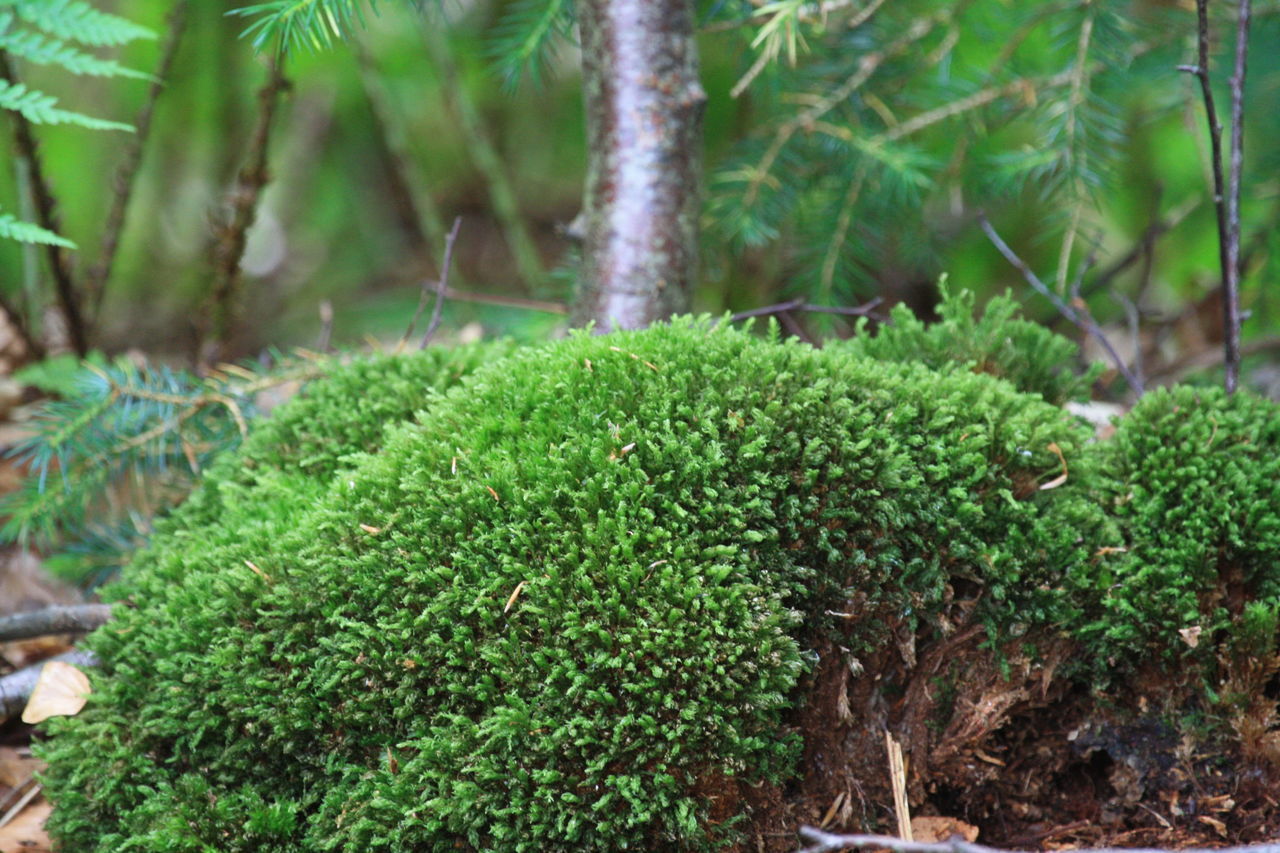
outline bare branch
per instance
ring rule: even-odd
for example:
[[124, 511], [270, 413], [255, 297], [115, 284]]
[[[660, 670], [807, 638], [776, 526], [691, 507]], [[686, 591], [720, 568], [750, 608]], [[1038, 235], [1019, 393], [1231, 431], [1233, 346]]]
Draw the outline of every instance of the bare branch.
[[1240, 247], [1241, 218], [1240, 209], [1243, 136], [1243, 107], [1251, 0], [1239, 0], [1234, 70], [1230, 82], [1231, 104], [1231, 145], [1226, 204], [1226, 266], [1224, 280], [1224, 348], [1225, 388], [1229, 394], [1237, 389], [1240, 365], [1240, 335], [1242, 320], [1239, 301], [1239, 292], [1241, 272]]
[[259, 198], [270, 177], [267, 167], [268, 151], [273, 118], [282, 93], [291, 85], [284, 76], [282, 62], [277, 58], [271, 61], [267, 80], [257, 94], [259, 108], [257, 120], [250, 142], [248, 158], [238, 174], [230, 198], [230, 215], [219, 229], [213, 251], [214, 267], [214, 283], [211, 291], [210, 334], [203, 347], [202, 360], [210, 364], [223, 359], [222, 351], [231, 337], [239, 291], [240, 266], [247, 242], [247, 234], [256, 219]]
[[456, 217], [447, 239], [442, 264], [441, 274], [438, 283], [432, 317], [422, 341], [419, 349], [426, 349], [439, 324], [449, 277], [453, 254], [461, 223], [461, 217]]
[[860, 306], [829, 306], [807, 303], [801, 298], [735, 313], [730, 318], [731, 323], [754, 317], [788, 314], [792, 312], [821, 313], [849, 316], [875, 316], [872, 311], [884, 301], [879, 296]]
[[[854, 835], [842, 835], [829, 833], [814, 827], [804, 826], [798, 831], [802, 838], [812, 844], [797, 853], [834, 853], [852, 848], [882, 848], [897, 853], [1015, 853], [1015, 851], [1002, 851], [965, 841], [957, 837], [945, 842], [915, 842], [889, 836], [860, 834]], [[1205, 849], [1185, 849], [1179, 853], [1280, 853], [1280, 844], [1268, 843], [1211, 850]], [[1147, 848], [1097, 848], [1079, 853], [1169, 853], [1158, 849]]]
[[[1209, 75], [1209, 35], [1208, 0], [1196, 0], [1197, 18], [1197, 65], [1180, 65], [1177, 69], [1192, 74], [1198, 79], [1205, 108], [1211, 147], [1211, 168], [1219, 243], [1219, 258], [1224, 288], [1233, 280], [1228, 247], [1229, 239], [1225, 198], [1223, 161], [1221, 144], [1222, 128], [1216, 112]], [[1230, 334], [1228, 330], [1226, 346], [1230, 346]], [[1226, 362], [1232, 362], [1231, 353], [1227, 354]], [[1228, 300], [1224, 299], [1224, 311], [1229, 310], [1225, 307]]]
[[1143, 383], [1130, 369], [1119, 355], [1110, 341], [1094, 321], [1083, 300], [1079, 300], [1074, 308], [1065, 302], [1045, 284], [997, 233], [984, 213], [979, 213], [978, 218], [983, 231], [991, 242], [1035, 290], [1050, 301], [1060, 314], [1082, 331], [1091, 336], [1101, 345], [1114, 365], [1138, 396], [1144, 392]]
[[0, 618], [0, 642], [66, 633], [86, 633], [99, 627], [111, 619], [112, 607], [106, 604], [82, 604], [84, 605], [52, 606], [37, 611], [23, 612]]

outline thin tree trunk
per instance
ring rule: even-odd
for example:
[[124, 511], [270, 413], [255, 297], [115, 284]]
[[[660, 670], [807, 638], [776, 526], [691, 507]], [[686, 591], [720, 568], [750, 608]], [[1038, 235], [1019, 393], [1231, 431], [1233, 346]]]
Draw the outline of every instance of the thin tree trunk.
[[589, 153], [583, 215], [584, 250], [580, 284], [575, 304], [574, 324], [596, 323], [597, 333], [616, 328], [640, 328], [688, 308], [696, 266], [697, 219], [699, 208], [702, 112], [706, 97], [698, 78], [692, 0], [584, 0], [577, 4], [582, 45], [587, 135]]

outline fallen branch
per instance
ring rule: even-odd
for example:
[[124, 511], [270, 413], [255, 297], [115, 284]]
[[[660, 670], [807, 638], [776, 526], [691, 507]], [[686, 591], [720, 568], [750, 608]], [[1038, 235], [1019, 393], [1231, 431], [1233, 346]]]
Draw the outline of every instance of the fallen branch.
[[420, 345], [420, 349], [426, 349], [440, 322], [445, 293], [447, 289], [452, 258], [461, 223], [461, 217], [456, 217], [447, 239], [442, 264], [442, 269], [438, 284], [433, 312], [430, 322]]
[[38, 637], [55, 634], [76, 633], [86, 633], [99, 627], [111, 619], [112, 607], [106, 604], [81, 604], [83, 605], [52, 606], [39, 610], [14, 614], [0, 619], [0, 642]]
[[[957, 836], [946, 842], [912, 842], [889, 836], [859, 834], [855, 835], [842, 835], [829, 833], [814, 827], [804, 826], [799, 831], [800, 836], [812, 845], [801, 849], [798, 853], [833, 853], [853, 848], [881, 848], [897, 853], [1017, 853], [1017, 851], [999, 850], [965, 841]], [[1280, 853], [1280, 843], [1265, 843], [1261, 844], [1214, 849], [1200, 849], [1188, 848], [1178, 853]], [[1096, 848], [1078, 853], [1169, 853], [1156, 848]]]
[[21, 714], [29, 699], [43, 667], [50, 660], [68, 663], [78, 667], [92, 667], [98, 665], [98, 659], [92, 652], [81, 650], [73, 650], [16, 671], [0, 678], [0, 722]]

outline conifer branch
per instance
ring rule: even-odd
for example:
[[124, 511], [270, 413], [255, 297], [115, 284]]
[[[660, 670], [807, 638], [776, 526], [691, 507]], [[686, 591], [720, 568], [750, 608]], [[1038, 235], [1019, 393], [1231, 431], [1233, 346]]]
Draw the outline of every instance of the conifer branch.
[[267, 79], [258, 93], [258, 116], [250, 141], [248, 157], [237, 176], [231, 195], [229, 216], [220, 228], [213, 248], [214, 280], [211, 290], [211, 316], [208, 334], [201, 348], [203, 363], [208, 364], [221, 360], [235, 325], [240, 279], [240, 267], [247, 242], [247, 235], [256, 218], [259, 198], [270, 177], [267, 166], [269, 144], [274, 115], [281, 96], [291, 86], [283, 73], [283, 58], [277, 57], [270, 61]]
[[186, 18], [190, 0], [179, 0], [170, 11], [154, 77], [134, 124], [135, 133], [126, 144], [125, 152], [115, 172], [112, 198], [104, 225], [98, 261], [88, 272], [85, 278], [85, 297], [89, 312], [95, 319], [98, 315], [117, 251], [128, 207], [149, 135], [157, 101], [168, 84], [168, 78], [186, 23]]
[[[56, 199], [43, 167], [38, 144], [33, 135], [29, 118], [21, 112], [15, 111], [10, 114], [17, 153], [27, 164], [32, 198], [39, 226], [55, 234], [61, 231]], [[70, 344], [75, 353], [82, 357], [88, 353], [88, 334], [82, 310], [81, 294], [76, 285], [70, 259], [66, 247], [50, 242], [44, 246], [48, 259], [58, 306], [65, 323]], [[6, 52], [0, 50], [0, 78], [12, 85], [18, 82]]]

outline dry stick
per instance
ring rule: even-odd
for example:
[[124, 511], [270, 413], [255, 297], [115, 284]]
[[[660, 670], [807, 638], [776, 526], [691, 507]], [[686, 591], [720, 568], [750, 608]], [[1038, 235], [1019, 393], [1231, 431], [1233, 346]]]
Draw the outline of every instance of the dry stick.
[[[965, 841], [957, 837], [945, 842], [914, 842], [888, 836], [860, 834], [844, 835], [829, 833], [815, 827], [805, 826], [798, 831], [801, 837], [813, 845], [802, 849], [799, 853], [833, 853], [851, 848], [881, 848], [898, 853], [1016, 853], [1016, 851], [1000, 850]], [[1261, 844], [1213, 849], [1202, 849], [1188, 848], [1178, 853], [1280, 853], [1280, 843]], [[1095, 848], [1078, 853], [1170, 853], [1156, 848]]]
[[[1217, 116], [1209, 76], [1209, 37], [1208, 0], [1196, 0], [1197, 16], [1197, 65], [1177, 65], [1178, 70], [1192, 74], [1199, 80], [1208, 124], [1211, 147], [1211, 169], [1214, 186], [1214, 199], [1219, 241], [1219, 257], [1224, 289], [1234, 284], [1228, 247], [1230, 241], [1227, 217], [1221, 140], [1222, 128]], [[1233, 375], [1231, 365], [1233, 359], [1238, 363], [1238, 354], [1230, 351], [1233, 341], [1230, 330], [1231, 318], [1226, 315], [1226, 357], [1228, 390], [1232, 390]], [[1229, 293], [1224, 299], [1224, 313], [1228, 311]]]
[[1231, 105], [1231, 144], [1226, 203], [1227, 237], [1227, 274], [1224, 279], [1224, 346], [1225, 388], [1229, 394], [1237, 389], [1240, 365], [1240, 336], [1242, 321], [1239, 299], [1240, 280], [1242, 272], [1240, 246], [1241, 219], [1240, 212], [1243, 133], [1243, 107], [1251, 0], [1240, 0], [1238, 13], [1234, 71], [1230, 81]]
[[432, 317], [419, 348], [424, 350], [429, 343], [440, 322], [445, 292], [447, 289], [453, 253], [461, 223], [461, 217], [457, 217], [447, 238], [440, 279], [438, 283]]
[[542, 261], [524, 220], [502, 156], [492, 142], [489, 132], [464, 83], [459, 76], [457, 63], [442, 29], [423, 16], [420, 27], [429, 56], [439, 72], [446, 103], [457, 116], [472, 161], [484, 178], [493, 210], [526, 288], [535, 294], [546, 277]]
[[37, 611], [23, 612], [0, 618], [0, 642], [67, 633], [86, 633], [99, 627], [111, 619], [112, 605], [102, 604], [83, 604], [81, 605], [51, 606]]
[[214, 271], [215, 278], [210, 297], [212, 302], [210, 340], [205, 342], [214, 349], [209, 353], [202, 353], [203, 359], [210, 364], [221, 359], [221, 351], [230, 337], [240, 274], [240, 265], [245, 249], [248, 231], [255, 219], [259, 197], [269, 178], [267, 163], [271, 127], [279, 96], [290, 86], [283, 74], [281, 59], [271, 60], [267, 81], [258, 92], [259, 112], [251, 139], [248, 159], [238, 174], [230, 199], [231, 213], [229, 219], [221, 228], [213, 249]]
[[527, 310], [553, 314], [566, 315], [571, 311], [566, 304], [541, 300], [529, 299], [521, 297], [508, 297], [500, 295], [458, 290], [447, 286], [443, 291], [445, 298], [456, 301], [469, 302], [523, 310]]
[[0, 310], [5, 314], [10, 325], [21, 340], [28, 353], [33, 357], [38, 358], [43, 354], [43, 346], [33, 336], [27, 326], [25, 316], [4, 294], [0, 293]]
[[[435, 280], [425, 279], [420, 283], [420, 298], [406, 330], [399, 342], [397, 350], [403, 347], [412, 335], [426, 305], [431, 292], [440, 292], [447, 287], [447, 260], [441, 266], [440, 277]], [[450, 231], [444, 238], [446, 253], [446, 259], [460, 227], [461, 217], [456, 217]]]
[[1082, 311], [1075, 310], [1042, 282], [1029, 267], [1000, 237], [984, 214], [979, 212], [978, 219], [983, 231], [996, 248], [1023, 276], [1032, 287], [1051, 302], [1060, 313], [1080, 329], [1094, 338], [1104, 349], [1115, 366], [1139, 397], [1144, 391], [1143, 383], [1128, 367], [1089, 313], [1081, 299], [1080, 304]]
[[152, 83], [134, 124], [135, 132], [127, 144], [122, 158], [113, 178], [113, 196], [105, 222], [98, 261], [88, 272], [85, 278], [84, 291], [89, 313], [94, 319], [98, 316], [107, 284], [118, 248], [126, 214], [149, 135], [156, 104], [165, 87], [185, 26], [190, 0], [180, 0], [172, 8], [168, 17], [164, 40]]
[[[50, 184], [44, 172], [37, 143], [32, 132], [30, 122], [19, 112], [15, 111], [10, 114], [18, 156], [28, 164], [31, 190], [39, 226], [59, 234], [60, 226], [56, 201]], [[57, 303], [65, 321], [71, 345], [76, 354], [83, 357], [88, 351], [88, 336], [82, 311], [81, 296], [75, 284], [70, 259], [64, 247], [48, 243], [45, 247], [54, 281]], [[6, 52], [0, 51], [0, 77], [14, 85], [19, 84]]]
[[882, 297], [877, 297], [859, 306], [827, 306], [807, 303], [801, 298], [738, 312], [730, 316], [730, 322], [738, 322], [748, 318], [788, 313], [795, 311], [811, 313], [824, 313], [845, 316], [876, 316], [873, 312], [883, 301]]

